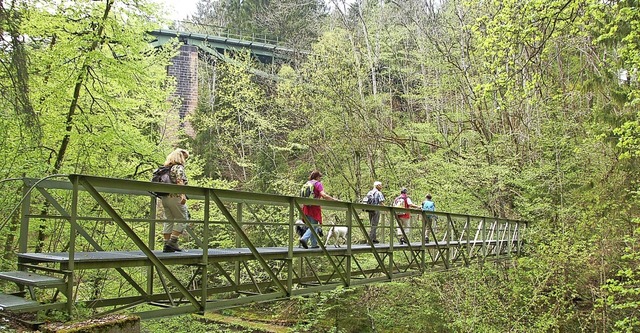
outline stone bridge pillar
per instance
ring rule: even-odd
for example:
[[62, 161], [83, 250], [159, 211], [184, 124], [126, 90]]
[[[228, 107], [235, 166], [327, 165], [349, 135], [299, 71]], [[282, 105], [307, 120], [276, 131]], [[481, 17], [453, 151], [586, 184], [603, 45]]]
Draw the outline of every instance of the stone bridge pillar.
[[182, 45], [179, 50], [179, 54], [172, 59], [172, 64], [168, 68], [168, 74], [176, 78], [176, 91], [174, 96], [181, 99], [182, 101], [179, 111], [179, 126], [184, 129], [187, 135], [194, 137], [195, 133], [190, 123], [185, 118], [193, 113], [196, 109], [198, 101], [198, 47], [190, 45]]

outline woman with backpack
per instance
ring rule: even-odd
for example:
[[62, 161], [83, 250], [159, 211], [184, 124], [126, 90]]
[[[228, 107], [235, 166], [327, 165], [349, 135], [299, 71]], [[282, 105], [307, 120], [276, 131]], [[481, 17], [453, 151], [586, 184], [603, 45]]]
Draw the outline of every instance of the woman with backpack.
[[[316, 199], [333, 200], [337, 200], [325, 192], [323, 185], [321, 182], [322, 175], [320, 171], [314, 169], [310, 175], [307, 182], [303, 186], [301, 190], [301, 197], [308, 197]], [[322, 210], [321, 206], [313, 205], [303, 205], [303, 213], [317, 234], [319, 231], [318, 225], [322, 225]], [[311, 249], [320, 247], [317, 244], [317, 240], [312, 232], [310, 227], [299, 240], [300, 245], [306, 249], [309, 248], [309, 240]]]
[[[408, 243], [409, 234], [411, 229], [410, 226], [410, 220], [411, 214], [408, 212], [405, 213], [396, 213], [396, 218], [400, 226], [397, 229], [397, 235], [401, 244]], [[414, 204], [408, 196], [407, 193], [408, 192], [407, 188], [403, 188], [400, 195], [394, 199], [394, 207], [407, 209], [410, 208], [422, 208], [419, 206]], [[403, 229], [407, 238], [405, 239], [402, 231]]]
[[[188, 220], [189, 216], [186, 203], [187, 199], [186, 194], [175, 193], [171, 193], [160, 197], [161, 199], [167, 221], [164, 223], [163, 232], [164, 243], [163, 252], [171, 252], [182, 251], [178, 243], [179, 236], [183, 233], [185, 227], [185, 223], [176, 223], [172, 220]], [[171, 167], [169, 174], [171, 183], [179, 185], [187, 185], [188, 181], [185, 171], [185, 163], [189, 156], [188, 150], [178, 148], [168, 155], [163, 166], [167, 167]]]

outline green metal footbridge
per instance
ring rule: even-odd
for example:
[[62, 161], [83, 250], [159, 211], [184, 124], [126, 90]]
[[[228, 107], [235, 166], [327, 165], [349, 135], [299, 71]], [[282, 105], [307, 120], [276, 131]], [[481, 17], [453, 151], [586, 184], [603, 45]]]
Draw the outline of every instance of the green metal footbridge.
[[[236, 191], [194, 186], [183, 186], [74, 174], [47, 178], [14, 180], [22, 192], [22, 201], [13, 214], [0, 220], [2, 233], [16, 236], [6, 241], [10, 250], [4, 258], [14, 266], [0, 273], [0, 308], [15, 312], [32, 312], [55, 309], [73, 313], [77, 309], [89, 309], [95, 316], [124, 311], [138, 314], [142, 319], [215, 310], [251, 303], [277, 300], [344, 287], [385, 282], [420, 274], [520, 255], [528, 222], [441, 212], [426, 214], [420, 211], [337, 201], [326, 201], [288, 196]], [[187, 230], [189, 235], [182, 243], [188, 250], [184, 252], [162, 253], [160, 225], [164, 221], [158, 200], [151, 192], [187, 193], [191, 217]], [[323, 205], [325, 237], [332, 222], [349, 229], [346, 244], [320, 243], [318, 249], [300, 249], [294, 223], [302, 214], [302, 204]], [[399, 244], [395, 236], [397, 224], [394, 215], [402, 210], [412, 213], [412, 230], [401, 229], [409, 244]], [[365, 209], [381, 211], [382, 217], [378, 232], [381, 243], [374, 245], [368, 235], [370, 227]]]

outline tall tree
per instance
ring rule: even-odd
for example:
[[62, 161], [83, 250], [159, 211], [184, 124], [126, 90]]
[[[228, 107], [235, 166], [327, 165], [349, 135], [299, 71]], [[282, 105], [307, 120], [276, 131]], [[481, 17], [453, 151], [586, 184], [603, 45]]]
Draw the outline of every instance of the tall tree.
[[[24, 170], [33, 175], [64, 172], [86, 172], [98, 170], [107, 175], [123, 174], [136, 175], [140, 167], [156, 157], [158, 132], [165, 118], [166, 111], [170, 109], [165, 68], [172, 53], [172, 48], [153, 50], [149, 43], [150, 37], [145, 33], [153, 28], [148, 19], [154, 9], [143, 2], [129, 3], [117, 3], [110, 1], [63, 2], [55, 7], [47, 2], [25, 3], [21, 10], [15, 6], [10, 12], [30, 18], [20, 22], [15, 36], [30, 36], [11, 40], [17, 46], [8, 52], [14, 59], [20, 59], [15, 66], [22, 74], [15, 76], [4, 70], [5, 77], [15, 83], [12, 90], [23, 100], [7, 110], [32, 110], [38, 117], [34, 127], [41, 128], [43, 135], [38, 145], [29, 146], [20, 141], [13, 142], [3, 148], [24, 151], [30, 163], [39, 162], [39, 170]], [[9, 132], [19, 138], [21, 128], [12, 126]], [[112, 143], [105, 147], [104, 142]]]
[[237, 61], [227, 63], [219, 62], [207, 69], [207, 75], [201, 75], [201, 82], [212, 83], [203, 87], [197, 114], [194, 118], [194, 126], [198, 133], [194, 141], [194, 148], [200, 153], [206, 155], [209, 162], [205, 168], [205, 173], [212, 177], [238, 181], [243, 189], [255, 186], [263, 191], [268, 190], [268, 170], [276, 168], [280, 163], [278, 151], [282, 144], [282, 133], [286, 131], [287, 115], [281, 114], [280, 110], [268, 106], [265, 86], [257, 83], [251, 69], [254, 65], [249, 54], [245, 53], [239, 56]]
[[[52, 2], [46, 1], [16, 1], [0, 3], [0, 14], [8, 20], [3, 20], [3, 51], [0, 57], [0, 85], [6, 89], [0, 98], [2, 113], [0, 120], [4, 140], [0, 153], [8, 162], [0, 171], [1, 178], [26, 177], [39, 178], [53, 174], [78, 173], [137, 178], [163, 157], [170, 143], [161, 141], [159, 133], [172, 109], [172, 105], [168, 102], [172, 84], [167, 78], [165, 68], [174, 52], [173, 46], [153, 50], [148, 32], [157, 26], [151, 19], [155, 14], [155, 7], [144, 1], [122, 2], [114, 0], [94, 1], [89, 0]], [[41, 224], [36, 250], [41, 250], [48, 228]], [[13, 240], [7, 239], [6, 248], [10, 247]], [[12, 210], [14, 204], [2, 206]], [[11, 184], [3, 181], [2, 186]]]

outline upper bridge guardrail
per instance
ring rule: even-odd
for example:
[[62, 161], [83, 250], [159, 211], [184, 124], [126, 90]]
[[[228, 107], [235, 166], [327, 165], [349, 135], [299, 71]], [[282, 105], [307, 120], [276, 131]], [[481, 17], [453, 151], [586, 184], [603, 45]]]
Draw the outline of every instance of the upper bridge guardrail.
[[[280, 195], [237, 191], [194, 186], [183, 186], [73, 174], [65, 181], [25, 179], [17, 256], [19, 270], [52, 270], [64, 275], [68, 297], [62, 304], [70, 312], [77, 302], [90, 307], [130, 307], [136, 304], [162, 303], [170, 308], [142, 313], [144, 317], [219, 309], [255, 301], [262, 301], [312, 293], [344, 286], [387, 281], [424, 272], [520, 254], [528, 222], [441, 212], [424, 212], [417, 210], [339, 201], [328, 201]], [[158, 200], [150, 192], [187, 193], [191, 217], [188, 230], [189, 239], [185, 244], [190, 252], [165, 254], [155, 249], [159, 236], [156, 224], [165, 220], [158, 216]], [[318, 250], [298, 248], [295, 220], [301, 218], [303, 203], [323, 206], [325, 235], [333, 224], [349, 228], [346, 243], [339, 247], [320, 241]], [[370, 226], [365, 210], [381, 210], [382, 218], [377, 230], [381, 244], [373, 244], [369, 236]], [[400, 211], [411, 212], [413, 231], [403, 228], [394, 217]], [[101, 269], [100, 282], [83, 279], [84, 271]], [[397, 227], [410, 244], [399, 244], [395, 236]], [[108, 286], [124, 281], [132, 287], [125, 290]], [[37, 248], [46, 249], [46, 253], [36, 253]]]
[[276, 37], [273, 38], [264, 33], [249, 32], [238, 29], [231, 29], [226, 27], [204, 24], [187, 21], [182, 21], [174, 21], [174, 24], [171, 30], [183, 31], [187, 31], [200, 34], [223, 37], [269, 44], [278, 45], [283, 41]]

